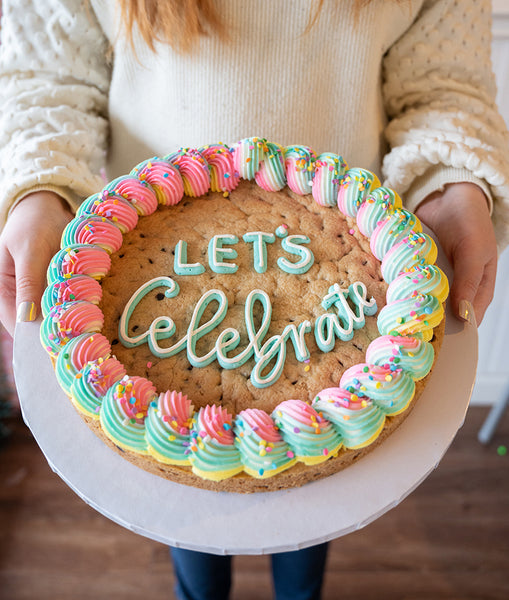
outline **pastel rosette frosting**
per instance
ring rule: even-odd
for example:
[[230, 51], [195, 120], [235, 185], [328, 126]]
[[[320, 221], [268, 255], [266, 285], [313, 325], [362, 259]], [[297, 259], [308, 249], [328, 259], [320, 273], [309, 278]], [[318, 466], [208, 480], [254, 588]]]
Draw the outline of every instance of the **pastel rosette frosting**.
[[241, 472], [243, 468], [239, 453], [234, 443], [234, 435], [232, 421], [232, 416], [225, 408], [215, 405], [208, 405], [198, 411], [191, 434], [191, 451], [190, 460], [193, 472], [206, 479], [218, 481], [231, 477]]
[[190, 431], [193, 423], [194, 409], [190, 399], [180, 392], [172, 391], [167, 391], [158, 395], [158, 399], [152, 402], [148, 412], [146, 423], [146, 436], [149, 453], [162, 463], [180, 465], [189, 465], [190, 445]]
[[356, 219], [358, 227], [361, 233], [369, 239], [381, 220], [382, 221], [395, 209], [402, 208], [402, 201], [398, 194], [390, 188], [382, 187], [378, 187], [370, 193], [366, 199], [359, 208]]
[[106, 190], [104, 190], [99, 193], [92, 195], [81, 204], [76, 213], [76, 217], [88, 216], [93, 214], [110, 219], [119, 229], [123, 234], [134, 229], [138, 222], [138, 214], [134, 206], [126, 200], [119, 196]]
[[421, 223], [415, 215], [402, 208], [398, 208], [390, 212], [375, 228], [370, 239], [370, 246], [372, 253], [377, 259], [381, 261], [390, 249], [406, 237], [412, 233], [420, 233], [422, 229]]
[[415, 390], [414, 380], [405, 372], [401, 369], [393, 370], [384, 366], [373, 365], [365, 363], [360, 363], [346, 370], [340, 381], [340, 386], [360, 398], [368, 398], [388, 416], [393, 416], [402, 412], [407, 408], [414, 396]]
[[277, 144], [270, 142], [266, 142], [265, 147], [265, 153], [259, 169], [255, 176], [255, 180], [259, 187], [268, 191], [278, 191], [285, 187], [286, 183], [285, 167], [284, 148]]
[[178, 170], [183, 182], [185, 196], [193, 197], [198, 197], [204, 195], [208, 192], [210, 185], [210, 175], [208, 163], [204, 157], [197, 149], [191, 148], [180, 148], [179, 150], [164, 157], [164, 160], [168, 161], [175, 166]]
[[285, 148], [284, 153], [287, 185], [293, 192], [299, 195], [306, 195], [311, 193], [312, 189], [312, 183], [315, 169], [316, 155], [314, 151], [306, 146], [292, 145]]
[[445, 302], [449, 292], [449, 286], [448, 279], [440, 268], [433, 264], [417, 264], [410, 268], [410, 270], [400, 273], [390, 284], [387, 291], [387, 302], [390, 303], [420, 294], [429, 294], [435, 296], [440, 303]]
[[220, 143], [204, 146], [199, 149], [200, 154], [204, 157], [208, 164], [210, 173], [210, 190], [213, 192], [219, 192], [228, 193], [234, 190], [238, 186], [239, 180], [239, 174], [235, 167], [232, 150], [225, 145]]
[[124, 366], [114, 357], [100, 358], [87, 362], [74, 378], [70, 389], [70, 393], [73, 403], [79, 411], [86, 416], [96, 420], [100, 418], [99, 413], [103, 402], [103, 398], [111, 387], [117, 384], [127, 375]]
[[62, 349], [56, 358], [55, 371], [58, 381], [63, 390], [69, 395], [73, 380], [76, 375], [88, 362], [107, 358], [111, 352], [111, 347], [109, 342], [106, 337], [99, 333], [85, 333], [72, 338]]
[[338, 208], [343, 215], [355, 218], [361, 205], [372, 191], [380, 186], [380, 182], [377, 176], [373, 173], [365, 169], [357, 168], [351, 168], [346, 171], [341, 181], [338, 192], [337, 202]]
[[324, 418], [307, 402], [295, 399], [282, 401], [274, 410], [272, 416], [276, 425], [280, 430], [282, 436], [292, 449], [297, 459], [307, 465], [318, 464], [336, 455], [342, 446], [342, 440], [330, 422]]
[[409, 270], [417, 265], [432, 264], [436, 261], [438, 253], [436, 244], [432, 238], [425, 233], [412, 232], [391, 248], [385, 255], [382, 261], [381, 267], [382, 275], [386, 282], [390, 283], [401, 273]]
[[119, 250], [122, 244], [123, 240], [122, 234], [119, 228], [111, 221], [105, 217], [95, 216], [83, 216], [76, 217], [68, 223], [62, 234], [62, 246], [66, 246], [74, 244], [90, 244], [97, 245], [103, 248], [110, 254]]
[[104, 319], [103, 313], [96, 305], [82, 301], [77, 301], [62, 304], [52, 308], [41, 324], [40, 335], [42, 344], [49, 354], [56, 357], [65, 345], [73, 338], [84, 333], [96, 333], [101, 331], [103, 325]]
[[389, 335], [383, 335], [371, 342], [366, 351], [366, 361], [371, 364], [381, 366], [392, 371], [402, 369], [416, 381], [425, 377], [430, 371], [434, 362], [435, 353], [432, 344], [416, 337], [399, 336]]
[[147, 181], [142, 181], [136, 177], [131, 175], [125, 175], [115, 179], [104, 188], [104, 191], [113, 193], [129, 201], [134, 207], [140, 216], [152, 214], [157, 209], [158, 201], [155, 191]]
[[337, 206], [338, 190], [347, 166], [342, 157], [336, 154], [327, 152], [319, 155], [316, 160], [314, 176], [312, 184], [312, 193], [313, 197], [318, 204], [322, 206]]
[[438, 326], [444, 316], [444, 308], [437, 298], [431, 295], [421, 294], [417, 294], [412, 297], [392, 302], [383, 307], [378, 316], [377, 323], [379, 332], [383, 335], [389, 334], [394, 335], [408, 335], [412, 336], [420, 333], [425, 341], [431, 340], [433, 336], [433, 329]]
[[236, 417], [234, 422], [235, 444], [239, 451], [245, 472], [255, 478], [264, 478], [271, 477], [293, 466], [296, 461], [294, 453], [283, 439], [269, 414], [260, 409], [251, 408], [240, 412]]
[[359, 397], [355, 394], [338, 387], [324, 389], [316, 396], [312, 403], [312, 407], [325, 418], [331, 422], [341, 437], [345, 448], [354, 449], [365, 447], [372, 443], [378, 436], [384, 426], [385, 420], [385, 413], [369, 399]]
[[69, 278], [74, 275], [87, 275], [95, 279], [101, 279], [109, 270], [111, 266], [111, 258], [107, 251], [96, 245], [72, 244], [62, 249], [54, 256], [49, 265], [47, 273], [47, 279], [49, 283]]
[[45, 290], [41, 302], [41, 307], [43, 316], [47, 315], [53, 306], [73, 301], [83, 300], [98, 305], [102, 297], [102, 288], [100, 284], [97, 280], [85, 275], [72, 275], [67, 278], [60, 278], [55, 281], [51, 282]]
[[266, 142], [265, 138], [254, 137], [241, 140], [233, 147], [233, 156], [235, 169], [243, 179], [253, 180], [260, 167], [260, 163], [264, 160], [266, 151]]
[[130, 175], [137, 177], [142, 182], [148, 182], [156, 194], [157, 200], [160, 205], [175, 205], [180, 202], [184, 194], [184, 185], [181, 177], [177, 169], [169, 162], [158, 157], [154, 157], [150, 159], [142, 162], [132, 169]]
[[103, 431], [112, 442], [120, 448], [144, 455], [148, 454], [148, 448], [145, 433], [145, 421], [150, 404], [157, 395], [156, 389], [150, 381], [144, 378], [135, 376], [131, 378], [127, 375], [118, 382], [108, 389], [103, 401], [100, 412], [100, 421]]

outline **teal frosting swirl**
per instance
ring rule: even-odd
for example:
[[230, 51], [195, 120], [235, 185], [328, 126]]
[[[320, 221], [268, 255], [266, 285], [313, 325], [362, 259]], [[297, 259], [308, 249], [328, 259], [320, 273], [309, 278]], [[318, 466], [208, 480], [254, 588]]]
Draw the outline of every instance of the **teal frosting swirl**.
[[435, 262], [437, 257], [437, 248], [433, 239], [428, 235], [424, 233], [411, 233], [389, 250], [383, 258], [381, 268], [383, 278], [387, 283], [391, 283], [399, 274], [412, 268], [417, 265], [431, 264]]
[[264, 160], [266, 153], [266, 138], [253, 137], [240, 140], [233, 148], [234, 166], [242, 178], [249, 180], [253, 180], [259, 168], [260, 163]]
[[390, 212], [384, 220], [380, 222], [373, 232], [370, 241], [370, 245], [372, 253], [377, 259], [382, 260], [388, 251], [412, 232], [420, 232], [422, 228], [419, 221], [415, 215], [402, 208], [398, 208]]
[[117, 385], [125, 375], [125, 371], [121, 363], [114, 358], [108, 358], [102, 361], [98, 360], [89, 362], [78, 372], [71, 385], [70, 392], [73, 400], [75, 404], [81, 412], [94, 418], [98, 418], [101, 407], [103, 402], [103, 398], [109, 387]]
[[402, 369], [412, 377], [416, 381], [421, 379], [429, 373], [434, 362], [435, 355], [433, 345], [415, 337], [385, 335], [375, 339], [368, 347], [366, 353], [366, 361], [371, 364], [382, 366], [388, 368], [392, 371]]
[[[235, 444], [239, 451], [244, 468], [248, 473], [256, 477], [269, 477], [292, 466], [296, 463], [293, 453], [286, 442], [278, 434], [273, 442], [274, 436], [263, 436], [264, 428], [249, 423], [249, 414], [256, 410], [258, 414], [263, 412], [256, 409], [248, 409], [248, 411], [243, 411], [237, 415], [234, 422]], [[264, 412], [264, 418], [274, 430], [274, 425], [270, 416]]]
[[331, 422], [341, 437], [345, 448], [351, 449], [363, 447], [370, 444], [380, 432], [385, 422], [385, 413], [370, 400], [359, 400], [349, 392], [340, 388], [329, 388], [321, 391], [313, 401], [312, 405], [315, 410]]
[[343, 158], [336, 154], [327, 152], [319, 155], [316, 160], [315, 167], [315, 173], [312, 188], [312, 193], [313, 197], [317, 203], [323, 206], [337, 206], [338, 190], [347, 166]]
[[[199, 475], [217, 481], [230, 477], [242, 471], [243, 467], [238, 449], [235, 447], [231, 419], [218, 420], [217, 424], [208, 418], [207, 411], [213, 407], [209, 405], [199, 411], [191, 432], [191, 453], [189, 457], [194, 472]], [[215, 429], [215, 435], [224, 435], [226, 443], [219, 442], [217, 438], [209, 433], [210, 429], [209, 425], [213, 425]], [[222, 427], [225, 431], [220, 431]]]
[[338, 208], [342, 214], [355, 218], [361, 205], [372, 191], [381, 184], [375, 174], [365, 169], [357, 168], [352, 168], [347, 170], [342, 180], [338, 193]]
[[84, 244], [90, 244], [100, 246], [110, 253], [114, 252], [120, 249], [123, 240], [121, 231], [114, 223], [105, 217], [93, 215], [85, 215], [80, 217], [76, 217], [69, 222], [62, 234], [61, 247], [79, 243]]
[[362, 363], [349, 368], [343, 375], [340, 382], [340, 386], [362, 398], [366, 396], [387, 415], [394, 415], [404, 411], [415, 394], [415, 384], [413, 379], [402, 370], [393, 371], [385, 367]]
[[381, 335], [412, 335], [416, 333], [431, 330], [439, 324], [443, 316], [443, 307], [436, 297], [429, 295], [419, 295], [413, 297], [400, 300], [387, 304], [380, 312], [377, 318], [378, 329]]
[[365, 201], [360, 207], [357, 214], [357, 224], [359, 229], [364, 236], [370, 238], [380, 221], [384, 220], [395, 208], [401, 208], [402, 204], [400, 199], [396, 192], [389, 188], [383, 187], [378, 187], [368, 195]]
[[272, 417], [282, 436], [292, 449], [299, 460], [308, 464], [320, 462], [336, 454], [342, 445], [342, 441], [340, 436], [329, 422], [318, 414], [309, 404], [299, 400], [287, 400], [278, 405], [272, 413]]
[[138, 214], [135, 208], [125, 199], [106, 190], [88, 197], [79, 207], [76, 213], [76, 217], [86, 216], [94, 214], [110, 219], [116, 224], [123, 233], [130, 231], [135, 228], [138, 221]]
[[122, 387], [120, 383], [109, 389], [105, 396], [101, 406], [100, 415], [100, 422], [103, 429], [107, 436], [118, 446], [122, 449], [127, 449], [140, 454], [147, 454], [148, 448], [145, 435], [146, 428], [145, 427], [144, 419], [138, 419], [131, 415], [126, 411], [125, 396], [117, 391], [119, 387]]
[[300, 195], [306, 195], [311, 193], [312, 189], [312, 184], [316, 159], [316, 155], [313, 150], [307, 147], [298, 145], [292, 145], [285, 148], [284, 152], [287, 184], [292, 191]]
[[[72, 339], [62, 348], [57, 357], [55, 367], [55, 373], [58, 381], [63, 390], [69, 395], [71, 386], [77, 373], [80, 371], [86, 362], [100, 358], [105, 358], [109, 355], [111, 348], [107, 339], [100, 334], [92, 333], [84, 333]], [[80, 348], [81, 352], [77, 352]]]
[[284, 153], [284, 149], [277, 144], [268, 141], [265, 146], [265, 153], [259, 169], [255, 176], [256, 183], [262, 188], [269, 191], [278, 191], [285, 187], [286, 183]]
[[387, 291], [387, 303], [391, 303], [396, 301], [415, 296], [417, 294], [427, 294], [435, 296], [440, 302], [444, 302], [449, 292], [449, 287], [447, 278], [440, 268], [435, 265], [424, 264], [415, 266], [409, 271], [402, 273], [395, 279], [390, 284]]
[[151, 403], [145, 423], [146, 427], [146, 437], [151, 454], [155, 454], [158, 459], [169, 464], [190, 464], [189, 460], [191, 440], [190, 426], [193, 420], [194, 411], [192, 405], [185, 406], [186, 396], [182, 401], [182, 394], [177, 394], [186, 414], [183, 419], [178, 415], [172, 415], [165, 400], [165, 394], [161, 394], [157, 400]]
[[40, 330], [40, 337], [42, 345], [50, 355], [56, 356], [69, 341], [79, 335], [85, 333], [97, 333], [102, 329], [104, 318], [102, 311], [95, 305], [85, 301], [67, 302], [53, 307], [45, 318], [43, 319]]

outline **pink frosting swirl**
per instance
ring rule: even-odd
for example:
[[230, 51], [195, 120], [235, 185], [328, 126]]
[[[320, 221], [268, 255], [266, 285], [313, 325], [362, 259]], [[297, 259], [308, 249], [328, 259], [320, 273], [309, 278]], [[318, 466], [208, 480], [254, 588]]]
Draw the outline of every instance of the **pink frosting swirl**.
[[167, 422], [172, 429], [184, 436], [189, 434], [192, 424], [192, 420], [194, 412], [193, 406], [187, 395], [183, 395], [182, 392], [171, 391], [167, 391], [159, 395], [158, 404], [158, 408], [162, 416], [163, 421]]
[[117, 383], [114, 393], [114, 397], [117, 401], [125, 414], [127, 418], [133, 419], [139, 424], [143, 423], [147, 415], [148, 409], [157, 394], [155, 387], [150, 381], [144, 378], [136, 376], [131, 377], [125, 376], [122, 380]]
[[291, 399], [282, 402], [276, 407], [275, 411], [279, 411], [305, 425], [318, 429], [320, 428], [320, 423], [324, 423], [324, 420], [310, 404], [301, 400]]
[[277, 443], [283, 441], [283, 439], [269, 414], [260, 409], [250, 408], [240, 412], [238, 416], [242, 418], [245, 423], [262, 439], [270, 443]]
[[138, 165], [131, 171], [131, 175], [137, 176], [139, 180], [148, 182], [154, 190], [159, 204], [172, 206], [178, 204], [181, 200], [184, 194], [184, 184], [178, 170], [169, 162], [155, 157]]
[[103, 248], [110, 253], [118, 251], [122, 244], [123, 240], [121, 230], [112, 222], [104, 217], [96, 216], [83, 216], [74, 218], [67, 226], [64, 231], [62, 237], [62, 245], [76, 244], [88, 244], [97, 245]]
[[237, 187], [240, 179], [239, 174], [235, 167], [232, 153], [228, 147], [222, 144], [206, 145], [198, 150], [205, 159], [209, 165], [210, 175], [210, 189], [214, 192], [231, 192]]
[[241, 140], [233, 147], [233, 156], [235, 168], [242, 178], [250, 180], [254, 179], [256, 174], [265, 155], [266, 149], [266, 142], [265, 138], [254, 137]]
[[100, 358], [94, 361], [90, 361], [86, 376], [88, 385], [90, 384], [98, 396], [104, 396], [111, 386], [126, 376], [126, 372], [123, 364], [114, 357], [109, 357], [105, 359]]
[[287, 184], [290, 189], [295, 193], [299, 195], [303, 195], [310, 194], [312, 190], [312, 181], [314, 173], [315, 163], [317, 158], [315, 153], [311, 148], [304, 146], [290, 146], [285, 149], [285, 165]]
[[366, 406], [366, 401], [361, 399], [355, 394], [350, 392], [345, 389], [338, 387], [334, 388], [328, 388], [323, 390], [318, 393], [316, 398], [322, 401], [331, 403], [334, 406], [347, 408], [351, 410], [360, 410]]
[[284, 188], [286, 183], [284, 148], [277, 144], [270, 142], [266, 142], [265, 147], [265, 153], [258, 170], [255, 175], [255, 180], [258, 186], [267, 191], [278, 191]]
[[187, 196], [194, 197], [198, 197], [204, 195], [208, 192], [210, 185], [210, 175], [207, 160], [195, 149], [180, 148], [180, 150], [163, 158], [175, 166], [178, 170], [183, 181], [184, 188], [184, 192]]
[[54, 264], [58, 275], [64, 278], [69, 277], [76, 274], [87, 275], [96, 279], [100, 279], [109, 271], [111, 264], [111, 260], [109, 254], [103, 249], [97, 246], [75, 245], [62, 250], [55, 258]]
[[56, 281], [47, 288], [47, 293], [51, 300], [52, 305], [60, 304], [73, 301], [84, 300], [98, 305], [102, 297], [102, 288], [99, 282], [91, 277], [84, 275], [75, 275], [61, 281]]
[[138, 214], [135, 208], [127, 201], [119, 196], [105, 190], [90, 197], [82, 204], [77, 212], [77, 216], [92, 214], [104, 217], [112, 221], [120, 230], [123, 233], [133, 230], [136, 226], [138, 221]]
[[232, 427], [232, 417], [225, 408], [217, 405], [208, 405], [200, 410], [198, 417], [199, 436], [204, 439], [208, 436], [223, 445], [233, 445], [234, 441], [234, 435]]
[[99, 333], [90, 333], [84, 335], [80, 341], [74, 345], [71, 357], [71, 361], [78, 371], [81, 369], [89, 362], [107, 358], [111, 352], [111, 347], [109, 342], [106, 337]]
[[48, 317], [55, 325], [53, 331], [60, 340], [70, 339], [83, 333], [98, 332], [102, 329], [104, 318], [102, 311], [97, 306], [87, 302], [79, 301], [68, 303], [54, 307]]
[[121, 176], [109, 183], [104, 189], [122, 197], [132, 203], [139, 215], [148, 215], [153, 213], [157, 209], [158, 203], [157, 197], [155, 192], [148, 182], [142, 182], [137, 177], [131, 176]]

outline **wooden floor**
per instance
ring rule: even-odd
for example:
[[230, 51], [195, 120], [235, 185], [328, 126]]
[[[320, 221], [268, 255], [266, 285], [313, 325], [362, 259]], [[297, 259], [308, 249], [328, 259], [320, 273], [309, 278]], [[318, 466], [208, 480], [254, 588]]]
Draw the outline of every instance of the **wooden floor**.
[[[507, 600], [509, 596], [509, 455], [500, 455], [496, 450], [509, 444], [509, 414], [505, 417], [491, 446], [483, 447], [476, 440], [477, 431], [486, 414], [486, 408], [471, 408], [465, 424], [438, 469], [403, 503], [371, 525], [332, 543], [324, 590], [324, 600], [396, 600], [400, 599], [451, 600]], [[49, 468], [26, 428], [18, 419], [10, 420], [11, 436], [0, 448], [0, 599], [5, 600], [127, 600], [143, 598], [154, 600], [173, 598], [173, 574], [166, 547], [136, 535], [109, 521], [82, 502]], [[238, 600], [261, 600], [271, 597], [268, 557], [236, 557], [233, 599]]]

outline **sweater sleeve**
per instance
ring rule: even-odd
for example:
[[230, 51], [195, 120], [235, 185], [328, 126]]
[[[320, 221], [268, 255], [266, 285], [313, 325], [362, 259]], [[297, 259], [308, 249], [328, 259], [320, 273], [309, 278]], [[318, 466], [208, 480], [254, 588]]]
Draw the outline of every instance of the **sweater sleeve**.
[[83, 198], [100, 189], [103, 184], [99, 172], [104, 163], [108, 127], [106, 118], [110, 71], [106, 58], [107, 41], [91, 10], [84, 9], [82, 0], [4, 0], [3, 5], [0, 58], [0, 229], [4, 224], [9, 211], [15, 202], [30, 191], [49, 189], [61, 194], [75, 209]]
[[383, 94], [389, 122], [385, 132], [390, 149], [384, 160], [383, 169], [387, 184], [405, 194], [407, 206], [412, 210], [431, 192], [448, 183], [471, 181], [481, 186], [492, 203], [492, 215], [500, 251], [509, 241], [509, 134], [495, 103], [496, 88], [491, 65], [491, 5], [489, 0], [461, 2], [454, 0], [426, 0], [418, 17], [410, 28], [392, 47], [385, 57]]

